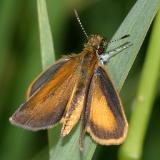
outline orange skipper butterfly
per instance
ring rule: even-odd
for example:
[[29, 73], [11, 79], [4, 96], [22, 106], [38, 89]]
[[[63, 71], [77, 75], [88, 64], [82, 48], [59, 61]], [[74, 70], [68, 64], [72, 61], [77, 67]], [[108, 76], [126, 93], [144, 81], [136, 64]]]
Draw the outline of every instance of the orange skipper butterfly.
[[[130, 42], [126, 42], [119, 46], [106, 52], [107, 47], [112, 41], [107, 42], [101, 35], [92, 35], [88, 36], [83, 27], [76, 10], [75, 9], [75, 14], [83, 32], [86, 36], [88, 41], [84, 44], [84, 48], [81, 53], [63, 57], [45, 71], [40, 74], [31, 84], [28, 89], [26, 102], [24, 102], [10, 118], [10, 122], [15, 125], [29, 130], [36, 131], [46, 129], [53, 127], [58, 123], [62, 123], [61, 136], [66, 136], [81, 118], [80, 148], [83, 149], [83, 138], [86, 132], [90, 134], [93, 140], [99, 144], [105, 145], [120, 144], [125, 140], [128, 128], [128, 124], [124, 113], [122, 104], [118, 94], [112, 82], [103, 66], [114, 56], [125, 49], [132, 45]], [[118, 39], [119, 40], [129, 37], [129, 35], [126, 35]]]

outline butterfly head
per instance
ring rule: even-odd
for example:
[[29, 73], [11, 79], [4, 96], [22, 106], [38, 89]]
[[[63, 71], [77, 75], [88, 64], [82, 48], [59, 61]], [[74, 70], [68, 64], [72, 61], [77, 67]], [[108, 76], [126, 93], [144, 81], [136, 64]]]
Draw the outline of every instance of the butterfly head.
[[106, 49], [108, 43], [107, 42], [102, 36], [98, 35], [90, 35], [88, 38], [87, 44], [86, 42], [84, 46], [86, 50], [87, 49], [91, 50], [96, 51], [97, 55], [103, 55], [101, 54], [105, 53], [105, 49]]

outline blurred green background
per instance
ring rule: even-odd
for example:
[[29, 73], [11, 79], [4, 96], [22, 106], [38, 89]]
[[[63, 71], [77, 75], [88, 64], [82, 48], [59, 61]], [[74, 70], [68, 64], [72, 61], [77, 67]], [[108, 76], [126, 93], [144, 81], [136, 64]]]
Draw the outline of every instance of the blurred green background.
[[[26, 90], [31, 81], [39, 74], [42, 68], [41, 63], [39, 37], [38, 22], [36, 1], [14, 0], [1, 0], [0, 3], [0, 160], [19, 160], [36, 159], [37, 155], [40, 155], [38, 159], [48, 159], [48, 140], [46, 131], [36, 133], [24, 130], [11, 125], [8, 120], [11, 115], [25, 99]], [[98, 33], [109, 39], [111, 38], [131, 8], [136, 0], [65, 0], [61, 1], [51, 0], [47, 0], [48, 13], [53, 37], [55, 50], [57, 59], [62, 55], [74, 52], [79, 53], [82, 49], [85, 38], [79, 26], [73, 13], [73, 8], [77, 8], [83, 24], [88, 34], [93, 34]], [[160, 160], [160, 93], [160, 89], [158, 85], [157, 91], [157, 95], [154, 102], [154, 105], [147, 131], [144, 144], [142, 159], [147, 160]], [[132, 106], [136, 94], [147, 47], [150, 37], [150, 31], [149, 31], [138, 56], [121, 91], [121, 95], [122, 99], [128, 119], [129, 119], [132, 112]], [[109, 159], [116, 160], [118, 152], [119, 146], [111, 146], [107, 147], [103, 146], [98, 146], [92, 159], [98, 160], [103, 159]]]

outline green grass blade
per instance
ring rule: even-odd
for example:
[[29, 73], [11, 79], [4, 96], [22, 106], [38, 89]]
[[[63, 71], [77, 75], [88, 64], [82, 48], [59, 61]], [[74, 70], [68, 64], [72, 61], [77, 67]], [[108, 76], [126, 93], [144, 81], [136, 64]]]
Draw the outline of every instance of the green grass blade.
[[130, 38], [128, 39], [132, 44], [133, 42], [133, 46], [128, 49], [126, 49], [123, 53], [118, 55], [114, 58], [112, 59], [110, 65], [109, 63], [109, 67], [111, 71], [111, 75], [115, 82], [118, 89], [119, 91], [123, 85], [123, 84], [136, 57], [141, 46], [152, 21], [156, 14], [160, 6], [160, 0], [138, 0], [132, 8], [113, 38], [114, 39], [120, 37], [125, 34], [130, 34]]
[[45, 0], [37, 0], [38, 14], [39, 27], [40, 35], [40, 43], [41, 49], [42, 65], [43, 69], [45, 69], [48, 65], [53, 64], [53, 63], [55, 59], [55, 57], [53, 45], [52, 35], [49, 21], [48, 16], [46, 2]]
[[[159, 6], [158, 6], [160, 1], [158, 0], [150, 0], [142, 1], [144, 0], [139, 0], [133, 7], [128, 15], [116, 33], [114, 37], [119, 37], [127, 33], [131, 34], [131, 36], [130, 40], [134, 45], [129, 49], [125, 51], [121, 54], [114, 58], [108, 66], [110, 74], [118, 89], [119, 91], [122, 86], [125, 80], [139, 50], [152, 21], [157, 11]], [[87, 135], [86, 139], [85, 137], [85, 151], [82, 153], [80, 153], [79, 148], [79, 124], [78, 127], [69, 136], [64, 138], [65, 139], [60, 139], [54, 143], [53, 147], [50, 151], [50, 159], [55, 160], [53, 159], [60, 160], [70, 160], [75, 159], [73, 160], [87, 159], [87, 160], [91, 159], [95, 150], [96, 146]]]
[[[37, 0], [38, 17], [39, 24], [40, 40], [41, 51], [42, 65], [43, 70], [53, 63], [55, 60], [55, 54], [54, 52], [53, 43], [51, 29], [48, 16], [46, 1], [44, 0]], [[49, 149], [51, 145], [51, 141], [52, 139], [50, 137], [50, 129], [48, 132], [49, 145]]]
[[143, 150], [143, 144], [148, 124], [149, 120], [152, 110], [154, 100], [156, 96], [156, 88], [159, 76], [160, 62], [160, 56], [159, 52], [160, 50], [160, 46], [158, 42], [160, 42], [160, 11], [155, 21], [151, 36], [150, 43], [147, 53], [147, 55], [143, 69], [139, 87], [137, 97], [132, 107], [134, 108], [134, 112], [132, 114], [130, 122], [130, 127], [128, 137], [126, 141], [122, 146], [119, 153], [120, 160], [137, 160], [141, 159], [141, 157]]

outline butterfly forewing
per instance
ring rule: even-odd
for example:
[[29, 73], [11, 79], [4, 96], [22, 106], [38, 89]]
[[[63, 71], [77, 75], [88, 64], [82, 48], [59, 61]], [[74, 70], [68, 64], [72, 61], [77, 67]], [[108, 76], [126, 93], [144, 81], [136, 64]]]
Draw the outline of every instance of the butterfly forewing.
[[121, 103], [116, 91], [115, 90], [112, 83], [107, 74], [102, 67], [99, 66], [95, 71], [95, 72], [92, 78], [89, 90], [86, 106], [86, 110], [84, 116], [84, 120], [87, 126], [86, 127], [87, 132], [89, 132], [92, 137], [97, 143], [106, 145], [122, 143], [126, 136], [127, 130], [127, 123], [122, 107]]
[[[78, 69], [76, 69], [80, 66], [79, 61], [79, 56], [75, 57], [74, 57], [69, 60], [58, 69], [54, 75], [48, 79], [47, 83], [43, 82], [39, 88], [35, 88], [33, 92], [32, 89], [30, 89], [30, 96], [32, 93], [32, 96], [23, 104], [21, 106], [13, 115], [10, 120], [13, 123], [18, 126], [32, 130], [37, 130], [49, 128], [61, 120], [62, 117], [69, 98], [70, 98], [71, 95], [76, 81], [78, 80], [79, 76], [76, 75]], [[40, 83], [37, 81], [29, 88], [33, 88], [34, 88], [33, 85], [38, 86]], [[54, 71], [54, 65], [53, 67], [52, 65], [53, 69]]]

